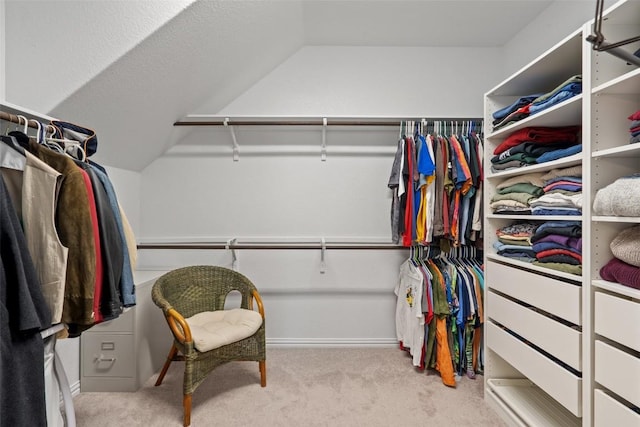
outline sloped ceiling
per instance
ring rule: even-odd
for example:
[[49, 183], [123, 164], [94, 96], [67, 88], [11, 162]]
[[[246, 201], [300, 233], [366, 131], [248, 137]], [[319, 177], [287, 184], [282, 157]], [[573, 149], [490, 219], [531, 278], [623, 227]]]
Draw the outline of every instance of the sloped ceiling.
[[220, 1], [198, 1], [190, 6], [56, 106], [49, 115], [56, 117], [73, 117], [75, 122], [89, 124], [98, 130], [99, 150], [95, 157], [96, 161], [126, 169], [141, 170], [181, 138], [181, 133], [172, 126], [175, 120], [189, 113], [193, 107], [201, 104], [207, 99], [220, 109], [263, 75], [275, 67], [303, 44], [300, 4], [296, 2]]
[[[431, 0], [355, 1], [308, 0], [199, 0], [185, 7], [176, 8], [177, 15], [99, 71], [92, 69], [85, 79], [77, 79], [78, 87], [65, 89], [46, 114], [97, 129], [100, 144], [95, 160], [104, 164], [132, 170], [141, 170], [178, 141], [186, 131], [172, 126], [175, 121], [194, 111], [201, 111], [203, 106], [212, 114], [218, 112], [303, 46], [308, 45], [371, 46], [438, 46], [487, 47], [501, 46], [553, 2], [548, 0], [490, 1]], [[56, 46], [67, 67], [74, 67], [74, 61], [83, 61], [69, 54], [83, 34], [66, 38], [68, 46]], [[7, 34], [7, 43], [21, 44], [20, 33], [34, 34], [27, 21]], [[57, 11], [62, 14], [76, 7], [78, 2], [58, 1]], [[56, 83], [44, 71], [37, 82], [42, 88]], [[7, 77], [7, 86], [14, 81], [24, 85], [19, 76]], [[13, 19], [13, 12], [18, 6], [14, 4], [7, 11], [7, 20]], [[48, 33], [42, 30], [40, 40], [45, 47]], [[21, 105], [20, 99], [7, 98], [8, 101]], [[16, 60], [7, 53], [7, 61]], [[98, 52], [101, 44], [94, 41]], [[165, 2], [157, 1], [157, 8]], [[62, 28], [57, 31], [74, 31]]]

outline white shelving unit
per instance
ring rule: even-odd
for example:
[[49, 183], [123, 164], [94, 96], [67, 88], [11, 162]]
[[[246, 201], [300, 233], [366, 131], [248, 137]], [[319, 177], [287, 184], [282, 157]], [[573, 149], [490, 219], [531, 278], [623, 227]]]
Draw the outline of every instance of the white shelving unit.
[[[585, 39], [592, 31], [592, 23], [588, 22], [522, 69], [485, 94], [485, 231], [486, 330], [485, 337], [485, 399], [513, 426], [640, 426], [640, 290], [602, 280], [598, 270], [613, 257], [609, 247], [611, 241], [621, 230], [640, 223], [640, 219], [593, 215], [591, 207], [596, 191], [623, 176], [640, 172], [640, 144], [629, 145], [629, 115], [640, 109], [640, 69], [606, 52], [596, 52]], [[509, 177], [581, 164], [583, 173], [583, 216], [492, 215], [489, 205], [497, 184]], [[583, 234], [583, 276], [562, 272], [497, 255], [493, 247], [496, 237], [494, 231], [517, 220], [541, 222], [552, 220], [582, 221]], [[493, 173], [488, 169], [494, 148], [514, 131], [531, 126], [563, 126], [582, 125], [583, 153], [544, 164]], [[521, 96], [547, 92], [569, 77], [578, 74], [583, 76], [583, 94], [492, 133], [492, 113], [510, 104]], [[608, 41], [613, 42], [640, 34], [640, 0], [619, 1], [606, 11], [602, 29]], [[624, 48], [632, 52], [640, 48], [640, 42]]]
[[[593, 426], [621, 425], [640, 425], [640, 326], [640, 290], [602, 280], [599, 274], [600, 268], [614, 257], [608, 244], [621, 230], [640, 224], [640, 217], [597, 216], [592, 214], [590, 220], [588, 231], [591, 237], [590, 268], [588, 272], [590, 281], [590, 294], [593, 310], [590, 317], [593, 326], [590, 353], [593, 376], [591, 393]], [[640, 144], [629, 144], [629, 115], [640, 109], [640, 68], [627, 67], [625, 62], [604, 53], [593, 54], [590, 72], [592, 85], [590, 110], [586, 112], [590, 117], [591, 152], [590, 163], [591, 201], [599, 190], [623, 176], [640, 172]], [[608, 14], [608, 20], [603, 22], [603, 31], [611, 32], [611, 38], [625, 38], [640, 34], [640, 1], [634, 0], [625, 3]], [[637, 50], [640, 46], [637, 42], [632, 50]]]

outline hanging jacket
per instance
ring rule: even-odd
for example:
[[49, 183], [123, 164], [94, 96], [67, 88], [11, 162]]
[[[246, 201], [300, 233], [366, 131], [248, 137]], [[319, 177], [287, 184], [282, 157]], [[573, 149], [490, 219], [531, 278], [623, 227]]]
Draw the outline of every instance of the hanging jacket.
[[123, 255], [122, 242], [114, 214], [111, 208], [109, 198], [94, 169], [87, 163], [77, 161], [76, 164], [82, 168], [88, 175], [93, 189], [98, 220], [98, 227], [100, 236], [101, 252], [103, 264], [103, 273], [102, 292], [99, 304], [99, 309], [105, 321], [118, 317], [123, 312], [123, 307], [119, 284], [121, 279], [123, 266]]
[[68, 255], [65, 289], [65, 297], [62, 321], [68, 324], [92, 325], [94, 321], [93, 307], [94, 291], [96, 280], [96, 252], [89, 203], [89, 199], [82, 172], [68, 156], [57, 153], [30, 140], [29, 150], [40, 159], [62, 174], [55, 218], [60, 240], [69, 250]]

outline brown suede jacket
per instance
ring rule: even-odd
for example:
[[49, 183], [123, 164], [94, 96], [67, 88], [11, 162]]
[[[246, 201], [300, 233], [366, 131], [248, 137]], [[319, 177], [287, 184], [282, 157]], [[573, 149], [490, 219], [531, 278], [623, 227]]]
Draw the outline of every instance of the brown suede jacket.
[[89, 198], [83, 177], [83, 173], [73, 160], [65, 155], [57, 153], [48, 148], [42, 146], [31, 140], [28, 149], [41, 160], [62, 174], [55, 214], [55, 221], [61, 243], [68, 248], [68, 255], [66, 276], [65, 293], [62, 322], [86, 327], [94, 324], [93, 305], [96, 280], [96, 251], [89, 205]]

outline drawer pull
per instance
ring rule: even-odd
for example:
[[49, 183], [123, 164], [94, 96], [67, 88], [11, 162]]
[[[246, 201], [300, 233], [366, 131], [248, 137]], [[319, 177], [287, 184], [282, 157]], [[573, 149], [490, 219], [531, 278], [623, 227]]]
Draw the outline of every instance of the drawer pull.
[[117, 360], [116, 359], [115, 357], [110, 357], [108, 358], [101, 354], [98, 356], [94, 356], [94, 362], [97, 363], [104, 362], [113, 363]]

